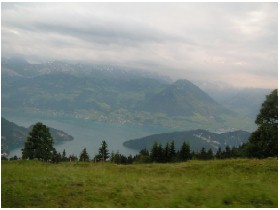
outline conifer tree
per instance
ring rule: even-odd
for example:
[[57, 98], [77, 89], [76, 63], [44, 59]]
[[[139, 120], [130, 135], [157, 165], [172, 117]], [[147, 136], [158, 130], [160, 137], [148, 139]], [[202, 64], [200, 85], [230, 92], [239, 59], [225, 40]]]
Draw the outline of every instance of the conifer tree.
[[188, 144], [184, 141], [182, 145], [181, 150], [179, 152], [179, 158], [181, 161], [185, 161], [190, 159], [191, 157], [190, 148], [189, 144]]
[[163, 146], [162, 148], [161, 142], [158, 146], [158, 155], [157, 162], [164, 162], [165, 160]]
[[64, 148], [62, 155], [62, 161], [66, 161], [67, 160], [66, 153], [65, 149]]
[[109, 150], [108, 150], [106, 141], [102, 141], [101, 146], [99, 149], [99, 152], [98, 157], [99, 161], [103, 161], [103, 162], [107, 160], [109, 157]]
[[170, 160], [170, 149], [169, 142], [167, 142], [164, 150], [164, 158], [165, 162], [169, 162]]
[[216, 153], [216, 158], [218, 159], [222, 159], [222, 154], [221, 147], [219, 147]]
[[84, 162], [89, 161], [89, 156], [86, 150], [86, 148], [84, 148], [81, 153], [80, 156], [79, 161], [83, 161]]
[[208, 149], [207, 154], [207, 159], [213, 159], [214, 155], [213, 156], [213, 151], [210, 147], [210, 149]]
[[171, 162], [172, 161], [174, 161], [176, 157], [175, 143], [173, 140], [170, 145], [170, 150], [169, 154]]
[[162, 145], [157, 143], [158, 142], [155, 142], [152, 148], [151, 153], [151, 160], [155, 162], [163, 162], [164, 160], [163, 154], [164, 154], [163, 150]]
[[158, 144], [159, 143], [155, 142], [154, 143], [151, 150], [151, 154], [150, 157], [151, 155], [151, 160], [154, 161], [156, 161], [158, 154]]
[[206, 151], [204, 147], [202, 147], [202, 148], [199, 155], [199, 159], [206, 160], [207, 159], [207, 155]]
[[52, 156], [55, 150], [53, 146], [54, 141], [49, 131], [49, 127], [48, 129], [47, 126], [40, 122], [37, 122], [33, 127], [31, 131], [28, 135], [26, 141], [22, 150], [22, 158], [25, 159], [33, 159], [37, 158], [39, 160], [48, 161], [52, 159]]

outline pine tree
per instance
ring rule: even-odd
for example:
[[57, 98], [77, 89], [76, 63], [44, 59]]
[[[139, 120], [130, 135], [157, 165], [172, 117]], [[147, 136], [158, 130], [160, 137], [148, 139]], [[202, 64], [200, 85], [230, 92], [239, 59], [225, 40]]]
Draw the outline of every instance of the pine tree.
[[168, 142], [167, 141], [164, 151], [164, 158], [165, 162], [169, 162], [170, 160], [170, 147]]
[[231, 158], [231, 150], [229, 146], [226, 146], [224, 153], [223, 157], [224, 155], [224, 158]]
[[160, 161], [164, 158], [162, 157], [163, 155], [163, 150], [161, 144], [159, 144], [156, 142], [155, 142], [152, 148], [151, 153], [151, 160], [154, 162], [162, 162]]
[[66, 152], [64, 148], [62, 155], [62, 161], [67, 161]]
[[151, 152], [150, 151], [151, 155], [150, 156], [152, 161], [155, 162], [157, 158], [158, 154], [158, 143], [156, 142], [155, 141], [152, 147]]
[[109, 158], [109, 150], [108, 150], [106, 141], [102, 141], [101, 146], [99, 149], [99, 153], [98, 156], [99, 160], [104, 162], [105, 161]]
[[86, 150], [86, 148], [84, 148], [81, 153], [80, 156], [79, 161], [83, 161], [84, 162], [89, 161], [89, 156]]
[[179, 152], [179, 158], [181, 161], [185, 161], [190, 159], [191, 157], [190, 148], [189, 144], [188, 144], [184, 141], [182, 145], [181, 150]]
[[25, 159], [33, 159], [37, 158], [39, 160], [48, 161], [52, 159], [52, 156], [55, 150], [54, 149], [53, 144], [54, 142], [52, 137], [47, 126], [40, 122], [37, 122], [33, 127], [27, 138], [23, 148], [22, 151], [22, 158]]
[[56, 151], [56, 149], [54, 149], [53, 154], [51, 160], [53, 163], [57, 163], [62, 161], [62, 157], [61, 154]]
[[158, 146], [158, 155], [157, 162], [160, 162], [161, 163], [165, 161], [164, 152], [163, 148], [161, 144], [161, 142]]
[[206, 151], [204, 147], [202, 147], [202, 148], [198, 156], [199, 156], [199, 159], [206, 160], [207, 159], [207, 155]]
[[221, 147], [219, 147], [217, 152], [216, 153], [216, 158], [218, 159], [222, 159], [222, 154]]
[[207, 159], [213, 159], [214, 158], [213, 151], [211, 148], [209, 150], [208, 148], [207, 155]]
[[175, 143], [173, 140], [170, 145], [170, 150], [169, 154], [170, 158], [171, 161], [175, 161], [176, 157]]

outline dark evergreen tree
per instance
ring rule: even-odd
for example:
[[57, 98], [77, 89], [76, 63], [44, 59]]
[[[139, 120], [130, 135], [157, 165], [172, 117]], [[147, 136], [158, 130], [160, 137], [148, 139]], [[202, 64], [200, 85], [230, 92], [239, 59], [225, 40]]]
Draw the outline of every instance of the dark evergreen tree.
[[64, 148], [62, 155], [62, 161], [67, 161], [66, 152]]
[[229, 146], [226, 146], [225, 150], [222, 154], [223, 158], [231, 158], [231, 150]]
[[213, 150], [210, 148], [209, 150], [208, 148], [207, 155], [207, 159], [209, 160], [214, 158]]
[[175, 143], [173, 140], [170, 144], [170, 153], [169, 151], [170, 160], [173, 161], [176, 159], [176, 154]]
[[182, 161], [190, 160], [191, 159], [191, 155], [190, 148], [189, 144], [188, 144], [184, 141], [181, 148], [179, 152], [179, 159]]
[[109, 157], [109, 150], [108, 150], [106, 141], [102, 141], [101, 146], [99, 149], [99, 153], [97, 158], [98, 158], [99, 161], [103, 161], [103, 162], [107, 160]]
[[157, 162], [163, 163], [164, 162], [165, 162], [164, 150], [161, 144], [161, 142], [158, 146], [158, 157]]
[[171, 159], [170, 153], [170, 149], [169, 142], [167, 142], [165, 147], [164, 150], [164, 162], [169, 162]]
[[222, 159], [222, 152], [221, 147], [219, 147], [216, 153], [215, 157], [218, 159]]
[[161, 144], [159, 144], [156, 142], [155, 142], [152, 148], [151, 153], [151, 160], [154, 162], [164, 162], [164, 152]]
[[127, 158], [127, 164], [132, 164], [133, 163], [133, 159], [132, 155], [129, 155]]
[[119, 152], [116, 153], [112, 152], [110, 156], [110, 162], [120, 164], [121, 162], [121, 158]]
[[150, 156], [152, 161], [155, 162], [157, 161], [158, 157], [158, 144], [159, 143], [155, 142], [152, 147], [151, 151], [151, 155]]
[[202, 147], [202, 148], [199, 154], [198, 153], [198, 158], [202, 160], [206, 160], [207, 158], [207, 153], [204, 147]]
[[51, 160], [53, 163], [57, 163], [62, 161], [62, 157], [60, 153], [58, 153], [54, 148], [53, 154]]
[[81, 153], [80, 156], [79, 161], [83, 161], [84, 162], [89, 161], [89, 156], [86, 150], [86, 148], [84, 148]]
[[25, 159], [34, 159], [36, 158], [40, 160], [47, 161], [51, 160], [54, 150], [53, 144], [54, 142], [52, 137], [47, 126], [40, 122], [38, 122], [33, 126], [32, 130], [27, 137], [26, 141], [22, 150], [22, 158]]

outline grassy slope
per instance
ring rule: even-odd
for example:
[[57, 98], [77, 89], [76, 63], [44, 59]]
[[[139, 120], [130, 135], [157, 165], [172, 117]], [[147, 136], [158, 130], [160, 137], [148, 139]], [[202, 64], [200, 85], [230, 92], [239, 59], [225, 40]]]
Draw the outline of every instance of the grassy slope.
[[277, 159], [258, 160], [254, 159], [237, 159], [235, 160], [191, 161], [183, 163], [165, 164], [116, 165], [108, 163], [103, 164], [85, 163], [71, 163], [49, 164], [32, 161], [2, 161], [1, 181], [2, 207], [278, 207], [278, 168]]

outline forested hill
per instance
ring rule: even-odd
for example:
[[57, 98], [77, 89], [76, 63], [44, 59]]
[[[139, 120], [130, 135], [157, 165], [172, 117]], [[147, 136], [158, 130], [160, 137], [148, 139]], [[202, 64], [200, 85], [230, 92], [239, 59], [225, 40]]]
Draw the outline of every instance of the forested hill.
[[134, 149], [138, 149], [138, 150], [146, 148], [151, 149], [155, 141], [162, 144], [160, 145], [164, 145], [168, 142], [175, 141], [175, 148], [179, 149], [183, 142], [189, 143], [191, 150], [196, 151], [200, 151], [203, 146], [206, 150], [211, 148], [215, 152], [220, 146], [222, 150], [227, 146], [233, 147], [237, 147], [247, 142], [250, 135], [250, 133], [241, 130], [223, 133], [215, 133], [208, 131], [199, 129], [195, 130], [179, 132], [168, 133], [156, 134], [137, 139], [131, 140], [124, 142], [124, 146]]
[[[11, 122], [6, 119], [2, 117], [1, 118], [1, 154], [6, 153], [8, 154], [11, 150], [24, 147], [23, 146], [25, 141], [28, 134], [32, 129], [33, 125], [28, 128], [23, 127]], [[49, 128], [55, 144], [59, 144], [60, 142], [73, 140], [72, 136], [62, 131], [53, 128]]]

